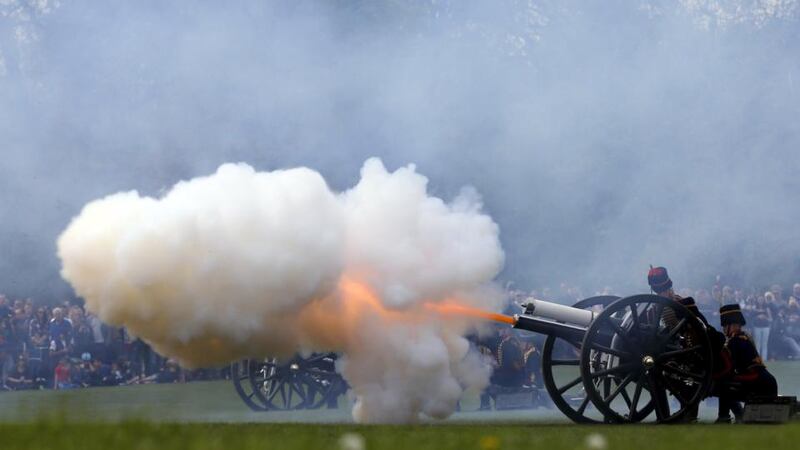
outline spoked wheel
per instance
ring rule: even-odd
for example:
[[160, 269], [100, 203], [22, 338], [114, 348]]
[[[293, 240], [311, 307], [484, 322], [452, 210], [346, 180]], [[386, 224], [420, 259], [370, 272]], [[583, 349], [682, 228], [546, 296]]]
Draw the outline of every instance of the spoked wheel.
[[288, 360], [281, 360], [277, 358], [255, 359], [245, 359], [232, 364], [231, 370], [236, 391], [248, 407], [255, 411], [284, 410], [292, 410], [310, 408], [318, 408], [326, 404], [330, 407], [335, 407], [339, 395], [346, 390], [346, 384], [339, 374], [335, 372], [335, 354], [314, 354], [307, 358], [295, 356]]
[[[603, 422], [602, 414], [590, 406], [590, 400], [581, 382], [580, 363], [580, 342], [573, 342], [550, 334], [545, 341], [542, 353], [542, 374], [547, 391], [556, 407], [568, 417], [576, 423], [598, 423]], [[613, 302], [620, 298], [616, 296], [595, 296], [577, 302], [573, 307], [577, 308], [595, 310], [597, 314]]]
[[583, 340], [581, 352], [581, 372], [584, 387], [592, 403], [610, 422], [636, 422], [646, 419], [655, 410], [655, 421], [661, 423], [676, 422], [703, 399], [710, 386], [712, 371], [712, 351], [704, 325], [687, 309], [675, 301], [654, 295], [638, 295], [619, 300], [610, 305], [594, 319]]
[[254, 360], [244, 359], [244, 360], [233, 362], [231, 368], [231, 374], [233, 383], [237, 393], [249, 408], [255, 411], [265, 411], [268, 409], [266, 405], [257, 394], [259, 388], [255, 379], [258, 369], [256, 366], [258, 362]]
[[335, 355], [327, 354], [315, 354], [307, 358], [296, 356], [286, 361], [282, 361], [276, 358], [269, 358], [260, 363], [256, 384], [260, 387], [254, 391], [259, 403], [263, 403], [268, 410], [289, 410], [318, 408], [327, 402], [333, 401], [332, 397], [340, 392], [341, 378], [335, 371], [334, 365]]

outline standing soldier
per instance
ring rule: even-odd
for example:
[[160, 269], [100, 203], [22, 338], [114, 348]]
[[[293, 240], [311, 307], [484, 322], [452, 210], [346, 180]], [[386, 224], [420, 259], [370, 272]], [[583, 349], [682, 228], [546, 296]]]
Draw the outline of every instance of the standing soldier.
[[541, 387], [543, 377], [542, 376], [541, 354], [535, 345], [531, 340], [528, 340], [523, 344], [524, 352], [523, 358], [526, 372], [525, 383], [531, 386]]
[[512, 329], [508, 328], [501, 328], [501, 335], [502, 339], [497, 350], [497, 359], [498, 367], [495, 372], [494, 376], [496, 384], [505, 387], [521, 387], [525, 381], [525, 371], [523, 347], [521, 342]]
[[726, 363], [723, 381], [718, 385], [720, 398], [717, 423], [731, 423], [730, 410], [738, 406], [738, 402], [747, 400], [751, 396], [755, 395], [766, 396], [777, 396], [778, 389], [776, 380], [767, 370], [752, 340], [741, 328], [747, 323], [738, 304], [733, 304], [720, 307], [720, 321], [727, 339], [723, 353]]

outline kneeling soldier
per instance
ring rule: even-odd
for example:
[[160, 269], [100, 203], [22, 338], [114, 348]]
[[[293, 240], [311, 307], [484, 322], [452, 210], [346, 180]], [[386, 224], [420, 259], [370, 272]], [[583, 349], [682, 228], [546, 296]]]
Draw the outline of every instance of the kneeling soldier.
[[747, 400], [751, 396], [755, 395], [770, 396], [777, 396], [778, 389], [776, 380], [767, 370], [752, 340], [742, 329], [746, 322], [738, 304], [724, 306], [720, 308], [720, 321], [727, 339], [724, 353], [728, 358], [726, 368], [718, 386], [720, 402], [717, 423], [730, 423], [730, 409], [738, 407], [738, 402]]

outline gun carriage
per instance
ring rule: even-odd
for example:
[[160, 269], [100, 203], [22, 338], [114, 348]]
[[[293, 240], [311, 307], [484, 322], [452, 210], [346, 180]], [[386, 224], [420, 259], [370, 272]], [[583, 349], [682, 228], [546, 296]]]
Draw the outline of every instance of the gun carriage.
[[[661, 423], [678, 421], [704, 398], [710, 389], [712, 373], [712, 349], [705, 325], [685, 307], [675, 301], [654, 295], [645, 294], [623, 298], [608, 296], [591, 297], [569, 306], [533, 299], [526, 305], [523, 313], [514, 316], [514, 328], [545, 335], [546, 339], [542, 350], [542, 374], [545, 387], [556, 407], [572, 420], [579, 423], [625, 423], [649, 420]], [[336, 398], [347, 389], [345, 382], [334, 369], [334, 354], [317, 354], [307, 358], [299, 356], [283, 361], [273, 358], [240, 361], [232, 365], [232, 376], [236, 390], [250, 408], [261, 411], [312, 408], [335, 405]]]
[[346, 382], [335, 370], [335, 361], [338, 355], [331, 353], [318, 353], [306, 357], [299, 355], [287, 358], [246, 359], [232, 363], [231, 375], [236, 391], [248, 407], [255, 411], [314, 409], [325, 406], [334, 407], [340, 395], [347, 390]]
[[710, 388], [713, 367], [712, 349], [705, 325], [685, 307], [675, 301], [654, 295], [637, 295], [625, 298], [606, 296], [587, 298], [570, 307], [538, 300], [530, 301], [523, 314], [516, 316], [515, 328], [547, 335], [542, 354], [542, 369], [545, 386], [556, 407], [572, 420], [581, 423], [622, 423], [648, 420], [663, 423], [678, 421], [705, 397]]

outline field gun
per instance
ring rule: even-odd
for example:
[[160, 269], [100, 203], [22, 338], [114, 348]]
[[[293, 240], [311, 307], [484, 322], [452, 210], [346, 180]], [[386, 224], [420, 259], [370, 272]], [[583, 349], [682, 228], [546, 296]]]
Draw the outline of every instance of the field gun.
[[[529, 298], [521, 313], [511, 317], [482, 311], [476, 316], [509, 324], [515, 328], [546, 336], [541, 352], [542, 377], [544, 386], [556, 407], [572, 420], [579, 423], [628, 423], [648, 420], [663, 423], [679, 421], [707, 395], [712, 381], [712, 349], [705, 325], [684, 306], [672, 300], [654, 295], [645, 294], [628, 297], [600, 296], [588, 298], [569, 306]], [[347, 390], [347, 385], [335, 368], [336, 354], [314, 354], [309, 356], [296, 355], [289, 359], [267, 358], [236, 361], [231, 368], [231, 376], [237, 393], [252, 410], [269, 411], [336, 407], [337, 398]], [[475, 315], [473, 310], [456, 308], [454, 313]]]
[[678, 422], [707, 395], [711, 385], [713, 367], [712, 348], [705, 324], [678, 302], [655, 295], [644, 294], [623, 298], [608, 296], [591, 297], [569, 306], [533, 299], [528, 300], [522, 313], [514, 316], [513, 328], [546, 335], [542, 353], [542, 374], [545, 386], [555, 405], [573, 421], [581, 423], [605, 422], [610, 423], [640, 422], [649, 418], [659, 423]]

